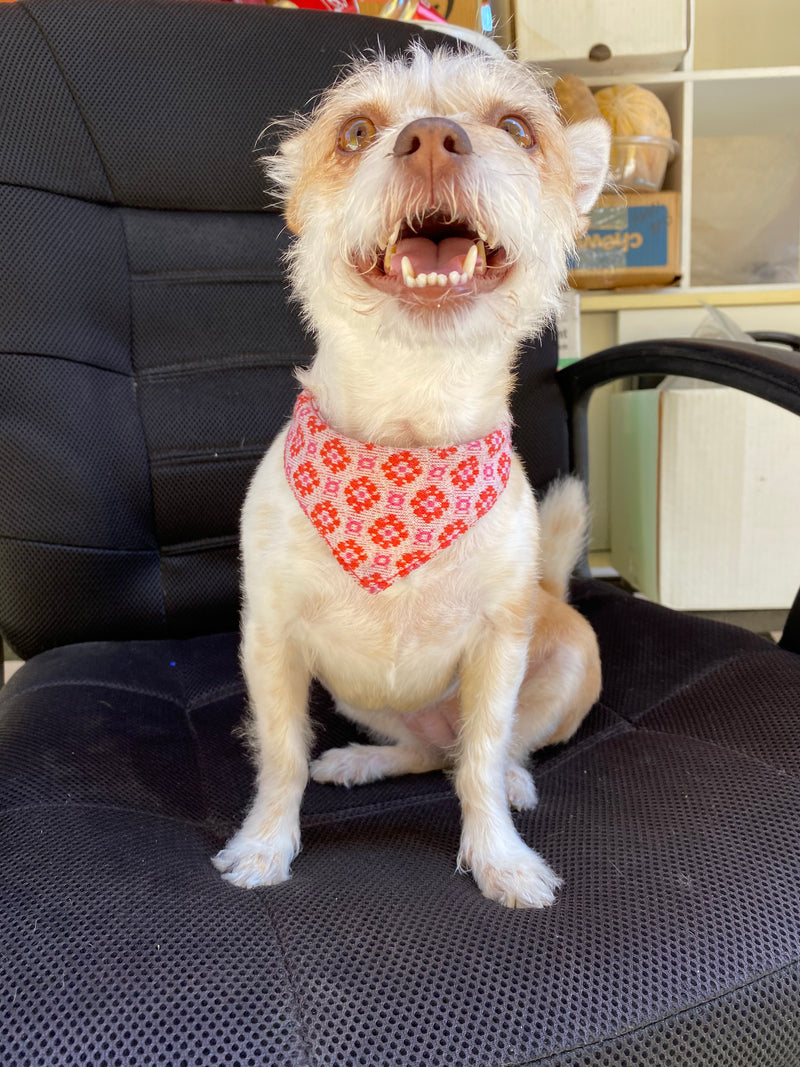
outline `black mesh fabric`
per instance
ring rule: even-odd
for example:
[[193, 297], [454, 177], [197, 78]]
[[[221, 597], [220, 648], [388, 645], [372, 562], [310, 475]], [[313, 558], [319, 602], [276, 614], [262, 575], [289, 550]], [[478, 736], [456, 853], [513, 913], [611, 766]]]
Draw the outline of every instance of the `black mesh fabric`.
[[[3, 828], [0, 1061], [5, 1064], [270, 1065], [433, 1067], [492, 1065], [795, 1067], [800, 1060], [798, 745], [800, 725], [784, 698], [800, 691], [799, 658], [727, 628], [692, 620], [704, 648], [706, 669], [660, 681], [636, 715], [613, 683], [573, 743], [535, 758], [540, 808], [515, 818], [525, 839], [544, 854], [566, 881], [555, 906], [540, 912], [511, 912], [483, 900], [469, 876], [455, 873], [459, 809], [446, 777], [433, 773], [346, 790], [310, 784], [303, 805], [303, 848], [288, 884], [247, 893], [224, 885], [208, 860], [237, 824], [250, 793], [253, 770], [234, 731], [245, 703], [235, 634], [175, 641], [88, 644], [46, 652], [25, 666], [6, 687], [0, 721], [0, 824]], [[580, 584], [574, 600], [596, 625], [607, 663], [634, 669], [654, 608], [592, 582]], [[317, 688], [312, 700], [317, 749], [357, 738]], [[714, 683], [735, 664], [729, 687]]]
[[[186, 0], [23, 0], [0, 8], [0, 435], [0, 628], [29, 660], [0, 694], [0, 1065], [12, 1067], [357, 1067], [645, 1067], [796, 1067], [800, 1061], [800, 659], [739, 630], [685, 617], [590, 581], [574, 585], [574, 600], [598, 632], [604, 661], [604, 694], [569, 745], [536, 754], [539, 809], [515, 817], [521, 833], [565, 879], [556, 905], [541, 912], [508, 911], [483, 899], [470, 877], [455, 873], [460, 810], [446, 775], [428, 773], [347, 790], [310, 784], [302, 805], [303, 848], [289, 883], [247, 893], [224, 884], [209, 859], [241, 821], [255, 774], [238, 733], [247, 702], [237, 660], [237, 513], [251, 470], [292, 406], [294, 366], [313, 350], [289, 308], [277, 262], [286, 237], [264, 200], [252, 146], [269, 118], [303, 107], [351, 54], [381, 38], [391, 52], [418, 30], [358, 17]], [[514, 404], [516, 442], [537, 487], [566, 467], [566, 415], [554, 380], [555, 344], [550, 336], [523, 352]], [[311, 696], [316, 751], [359, 738], [317, 686]]]

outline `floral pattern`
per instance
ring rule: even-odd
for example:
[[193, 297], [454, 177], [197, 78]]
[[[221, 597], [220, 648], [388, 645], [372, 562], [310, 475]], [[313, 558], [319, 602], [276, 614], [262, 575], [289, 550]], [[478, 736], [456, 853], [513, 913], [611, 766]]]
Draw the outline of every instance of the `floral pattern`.
[[467, 521], [459, 519], [446, 525], [439, 535], [438, 539], [440, 547], [447, 547], [455, 541], [459, 537], [466, 533], [469, 528]]
[[475, 484], [479, 476], [480, 471], [479, 462], [476, 456], [473, 455], [461, 461], [451, 475], [451, 479], [456, 488], [463, 490], [468, 488]]
[[487, 486], [479, 495], [477, 505], [476, 505], [478, 516], [481, 517], [489, 511], [493, 507], [497, 500], [498, 496], [497, 490], [491, 486]]
[[331, 534], [340, 524], [340, 520], [338, 510], [335, 505], [328, 501], [320, 501], [312, 507], [309, 513], [312, 522], [319, 531], [325, 534]]
[[416, 480], [422, 472], [422, 465], [418, 458], [410, 451], [406, 450], [391, 454], [381, 467], [385, 477], [398, 486], [405, 486]]
[[320, 457], [327, 468], [336, 474], [346, 469], [350, 461], [347, 450], [342, 441], [338, 438], [334, 437], [326, 441], [320, 449]]
[[344, 570], [355, 578], [369, 594], [377, 594], [416, 570], [461, 537], [495, 505], [508, 481], [511, 467], [510, 429], [503, 425], [481, 440], [442, 448], [400, 449], [361, 443], [337, 433], [325, 423], [312, 396], [304, 391], [298, 398], [286, 440], [284, 459], [287, 480], [300, 506]]
[[347, 485], [345, 491], [345, 499], [354, 512], [360, 513], [373, 507], [380, 499], [380, 493], [373, 480], [366, 476], [362, 476], [350, 481]]
[[319, 478], [313, 464], [308, 461], [299, 465], [295, 471], [293, 477], [293, 482], [296, 492], [305, 497], [312, 493], [319, 484]]
[[410, 536], [408, 529], [400, 519], [392, 514], [381, 518], [369, 527], [368, 533], [372, 541], [381, 548], [397, 547]]
[[434, 520], [441, 518], [450, 507], [450, 502], [442, 490], [435, 486], [429, 486], [414, 495], [411, 501], [411, 506], [414, 514], [428, 524]]
[[333, 549], [334, 555], [343, 568], [347, 570], [352, 570], [367, 560], [367, 554], [358, 542], [353, 539], [348, 539], [338, 543]]

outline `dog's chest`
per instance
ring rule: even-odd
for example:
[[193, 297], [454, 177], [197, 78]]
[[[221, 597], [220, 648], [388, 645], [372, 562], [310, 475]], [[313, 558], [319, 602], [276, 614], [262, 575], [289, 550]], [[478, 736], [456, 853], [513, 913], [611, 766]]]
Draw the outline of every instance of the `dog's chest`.
[[370, 594], [339, 565], [328, 545], [297, 505], [282, 468], [283, 441], [279, 441], [266, 457], [253, 482], [243, 517], [243, 542], [246, 595], [250, 608], [268, 629], [292, 636], [303, 648], [310, 670], [338, 699], [354, 707], [413, 711], [439, 698], [454, 681], [465, 652], [527, 584], [536, 567], [536, 515], [532, 497], [519, 461], [514, 460], [507, 488], [491, 511], [444, 551], [385, 590]]
[[[298, 621], [298, 633], [307, 652], [313, 672], [337, 698], [357, 708], [392, 708], [399, 711], [414, 710], [436, 699], [448, 688], [456, 675], [464, 648], [478, 636], [480, 606], [469, 583], [454, 582], [451, 567], [434, 560], [390, 589], [371, 596], [356, 588], [354, 596], [329, 596], [302, 612]], [[349, 575], [341, 574], [345, 581], [353, 582]]]

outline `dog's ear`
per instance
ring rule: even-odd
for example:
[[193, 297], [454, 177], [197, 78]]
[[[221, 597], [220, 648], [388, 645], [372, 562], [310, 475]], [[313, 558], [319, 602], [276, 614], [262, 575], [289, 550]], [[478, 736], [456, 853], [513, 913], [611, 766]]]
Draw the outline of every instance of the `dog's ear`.
[[296, 193], [302, 171], [303, 155], [303, 136], [301, 131], [284, 139], [273, 154], [262, 157], [260, 161], [271, 184], [271, 198], [273, 206], [282, 206], [289, 230], [296, 235], [300, 232], [300, 221], [296, 205], [297, 201]]
[[568, 125], [565, 131], [569, 145], [575, 185], [575, 200], [580, 216], [588, 215], [606, 183], [609, 163], [611, 130], [605, 119], [595, 118]]

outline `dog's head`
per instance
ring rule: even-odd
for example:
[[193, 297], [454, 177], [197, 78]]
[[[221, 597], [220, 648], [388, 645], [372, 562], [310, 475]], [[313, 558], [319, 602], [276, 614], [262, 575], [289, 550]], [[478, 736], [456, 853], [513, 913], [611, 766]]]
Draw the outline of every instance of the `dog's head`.
[[553, 99], [530, 69], [502, 55], [425, 50], [416, 46], [403, 59], [362, 62], [323, 96], [317, 108], [265, 163], [283, 197], [288, 225], [297, 236], [291, 255], [294, 286], [313, 324], [323, 328], [339, 317], [378, 312], [382, 326], [409, 338], [419, 331], [474, 342], [487, 331], [510, 333], [514, 340], [541, 327], [557, 306], [575, 236], [605, 181], [610, 135], [602, 119], [564, 127]]

